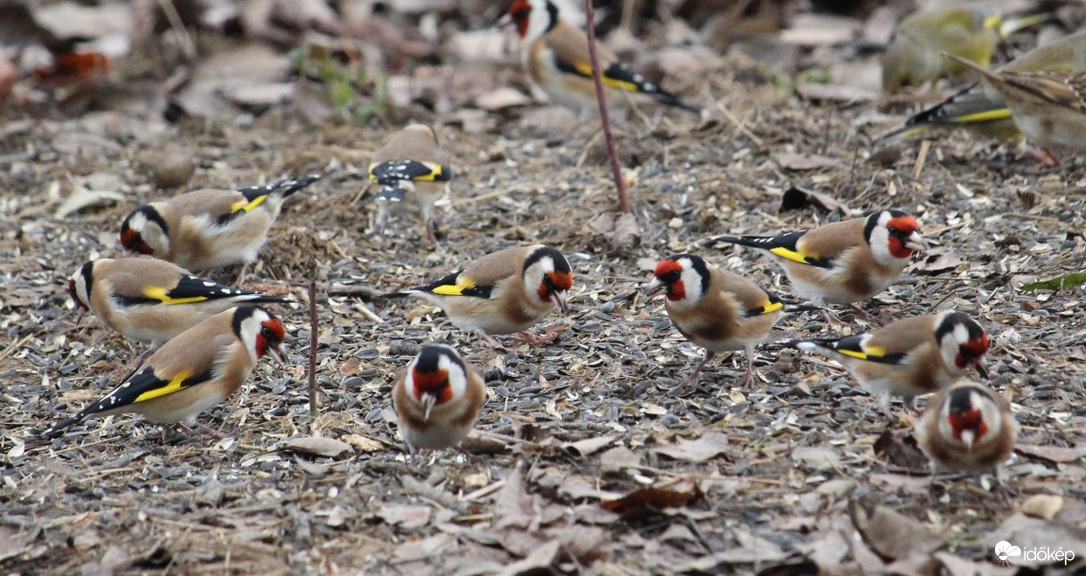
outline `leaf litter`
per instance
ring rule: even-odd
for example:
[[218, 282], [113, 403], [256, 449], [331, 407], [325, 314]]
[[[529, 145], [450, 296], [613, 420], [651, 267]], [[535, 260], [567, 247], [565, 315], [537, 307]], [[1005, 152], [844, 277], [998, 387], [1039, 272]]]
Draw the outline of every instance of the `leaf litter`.
[[[739, 51], [665, 80], [719, 115], [705, 123], [647, 108], [615, 127], [635, 213], [618, 214], [598, 136], [563, 109], [532, 104], [512, 37], [486, 28], [501, 8], [384, 11], [361, 23], [345, 4], [341, 23], [327, 3], [314, 1], [294, 10], [222, 3], [219, 13], [179, 13], [182, 22], [205, 27], [201, 60], [192, 61], [158, 3], [137, 6], [132, 22], [165, 22], [157, 36], [132, 25], [121, 29], [160, 54], [112, 58], [108, 74], [76, 75], [59, 88], [15, 83], [1, 112], [0, 233], [6, 289], [0, 296], [3, 389], [0, 567], [11, 573], [148, 572], [531, 574], [800, 573], [1015, 574], [994, 559], [996, 542], [1080, 551], [1083, 559], [1086, 327], [1081, 282], [1086, 207], [1080, 159], [1046, 172], [999, 145], [955, 133], [940, 135], [919, 158], [913, 141], [879, 149], [870, 142], [904, 111], [861, 82], [800, 83], [797, 99], [736, 39]], [[789, 290], [777, 267], [758, 256], [729, 248], [710, 253], [697, 242], [712, 233], [767, 234], [854, 216], [890, 203], [918, 215], [933, 246], [891, 290], [863, 307], [887, 319], [955, 306], [981, 318], [993, 336], [992, 384], [1010, 397], [1023, 432], [1006, 472], [1013, 507], [1006, 509], [974, 479], [940, 475], [933, 482], [904, 422], [886, 421], [871, 398], [827, 364], [761, 347], [756, 354], [757, 386], [735, 389], [744, 367], [742, 354], [712, 362], [690, 396], [676, 396], [702, 352], [674, 332], [660, 305], [639, 296], [656, 260], [694, 250], [782, 295]], [[27, 442], [30, 430], [41, 430], [107, 390], [131, 356], [124, 340], [65, 307], [67, 276], [89, 258], [119, 256], [115, 226], [133, 206], [171, 194], [157, 188], [249, 185], [308, 170], [330, 176], [287, 206], [251, 274], [256, 287], [279, 294], [303, 294], [306, 259], [315, 258], [319, 274], [318, 421], [310, 420], [303, 378], [310, 330], [300, 303], [277, 309], [291, 333], [291, 373], [261, 365], [239, 396], [199, 417], [228, 439], [187, 438], [125, 416], [95, 419], [45, 447]], [[374, 303], [371, 295], [408, 285], [499, 247], [536, 241], [558, 245], [576, 270], [572, 318], [539, 325], [566, 328], [551, 346], [485, 350], [431, 309]], [[488, 403], [464, 450], [409, 457], [388, 412], [390, 384], [422, 341], [452, 342], [487, 375]], [[387, 239], [368, 235], [375, 211], [360, 173], [388, 129], [410, 120], [433, 122], [459, 165], [437, 246], [424, 246], [408, 216]], [[337, 58], [364, 56], [368, 73], [354, 87], [339, 110], [320, 91], [327, 79], [299, 77], [287, 53], [312, 27], [351, 38]], [[757, 40], [790, 73], [800, 61], [828, 68], [843, 55], [870, 64], [853, 46], [862, 17], [808, 19], [815, 27]], [[341, 121], [372, 103], [384, 71], [404, 64], [388, 54], [428, 58], [428, 64], [391, 71], [391, 97], [405, 105], [382, 120]], [[780, 338], [826, 331], [817, 321], [790, 317], [776, 326]], [[29, 42], [52, 45], [64, 30], [47, 17]], [[90, 194], [58, 216], [63, 182]], [[125, 13], [109, 2], [95, 26], [116, 26]], [[221, 42], [235, 25], [252, 35], [234, 46]], [[45, 112], [33, 103], [54, 97], [64, 113]], [[441, 55], [433, 38], [462, 47]], [[169, 73], [147, 86], [145, 69]], [[1048, 561], [1048, 573], [1072, 571], [1070, 567]], [[178, 117], [167, 122], [158, 111], [167, 104]]]

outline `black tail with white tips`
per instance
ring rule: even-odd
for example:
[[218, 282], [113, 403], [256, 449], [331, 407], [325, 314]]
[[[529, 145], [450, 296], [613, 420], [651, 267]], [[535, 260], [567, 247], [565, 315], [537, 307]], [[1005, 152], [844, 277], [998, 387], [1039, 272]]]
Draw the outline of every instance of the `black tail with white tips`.
[[303, 189], [322, 178], [322, 175], [313, 174], [298, 178], [277, 180], [267, 184], [261, 185], [238, 188], [237, 191], [243, 194], [247, 199], [251, 201], [261, 196], [272, 194], [280, 194], [283, 198], [287, 198], [294, 193]]

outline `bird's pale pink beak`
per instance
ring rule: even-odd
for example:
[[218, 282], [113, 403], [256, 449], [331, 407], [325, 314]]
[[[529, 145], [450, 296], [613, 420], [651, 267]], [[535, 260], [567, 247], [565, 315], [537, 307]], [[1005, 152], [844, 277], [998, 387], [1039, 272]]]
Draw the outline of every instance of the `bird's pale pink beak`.
[[928, 245], [917, 231], [913, 231], [909, 236], [905, 245], [909, 249], [917, 251], [928, 250]]
[[979, 375], [985, 379], [991, 380], [991, 376], [989, 371], [987, 367], [985, 358], [982, 356], [977, 358], [974, 365]]
[[965, 444], [967, 451], [971, 451], [973, 445], [975, 441], [975, 434], [973, 430], [963, 430], [960, 435], [961, 441]]
[[424, 392], [421, 397], [424, 413], [423, 420], [427, 422], [429, 421], [430, 414], [437, 401], [437, 397], [430, 393]]
[[267, 355], [271, 358], [273, 362], [281, 368], [286, 368], [285, 357], [288, 352], [288, 350], [285, 344], [280, 343], [278, 346], [270, 346], [267, 350]]
[[568, 315], [569, 311], [567, 299], [567, 292], [563, 290], [561, 291], [555, 291], [550, 293], [549, 298], [555, 305], [563, 315]]
[[667, 291], [667, 285], [655, 276], [652, 281], [645, 287], [644, 292], [648, 299], [653, 298]]

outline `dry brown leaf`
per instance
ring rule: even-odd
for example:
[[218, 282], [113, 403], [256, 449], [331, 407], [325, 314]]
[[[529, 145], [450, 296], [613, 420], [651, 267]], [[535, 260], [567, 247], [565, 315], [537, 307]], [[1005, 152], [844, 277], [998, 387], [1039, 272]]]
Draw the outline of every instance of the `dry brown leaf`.
[[910, 470], [929, 470], [929, 459], [917, 446], [914, 439], [910, 436], [905, 440], [897, 438], [889, 427], [883, 431], [873, 446], [874, 453], [886, 459], [891, 465]]
[[780, 212], [786, 212], [792, 210], [803, 209], [811, 206], [829, 212], [836, 211], [843, 215], [849, 214], [850, 210], [844, 203], [826, 194], [798, 187], [791, 187], [782, 194]]
[[1042, 494], [1036, 494], [1028, 498], [1020, 507], [1021, 512], [1029, 516], [1046, 520], [1052, 520], [1063, 507], [1063, 499], [1060, 495]]
[[875, 505], [873, 509], [866, 508], [860, 501], [856, 500], [850, 505], [850, 512], [854, 525], [870, 548], [883, 557], [892, 560], [904, 559], [915, 554], [928, 554], [942, 546], [942, 540], [931, 533], [929, 529], [918, 521], [903, 515], [885, 506]]
[[713, 458], [726, 451], [728, 444], [727, 435], [715, 432], [709, 432], [695, 440], [680, 439], [677, 444], [653, 447], [652, 451], [674, 459], [689, 462], [703, 462]]
[[1086, 457], [1086, 445], [1075, 447], [1043, 446], [1038, 445], [1016, 444], [1015, 447], [1016, 452], [1027, 456], [1034, 457], [1050, 461], [1056, 463], [1069, 463], [1074, 462]]
[[345, 442], [332, 438], [312, 436], [308, 437], [292, 438], [279, 443], [278, 450], [323, 457], [338, 458], [353, 453], [351, 445]]
[[639, 455], [630, 449], [623, 446], [619, 446], [608, 451], [600, 455], [599, 460], [601, 471], [605, 473], [616, 472], [629, 468], [635, 467], [641, 465], [641, 459]]
[[556, 561], [561, 542], [557, 538], [546, 542], [536, 548], [522, 560], [510, 564], [497, 574], [501, 576], [520, 576], [545, 572], [550, 572], [549, 568]]
[[540, 512], [542, 505], [538, 497], [527, 493], [524, 486], [523, 464], [518, 464], [506, 480], [505, 484], [496, 494], [493, 506], [494, 514], [494, 528], [499, 530], [510, 527], [526, 529], [533, 531], [538, 528], [541, 521]]
[[578, 455], [583, 456], [588, 456], [613, 443], [618, 438], [617, 434], [586, 439], [566, 444], [565, 449]]
[[406, 530], [413, 530], [425, 526], [429, 523], [431, 515], [431, 508], [427, 506], [397, 505], [384, 505], [377, 511], [376, 515], [387, 524], [395, 526], [397, 525]]
[[701, 499], [704, 495], [694, 482], [684, 482], [671, 488], [645, 488], [633, 491], [618, 499], [601, 502], [601, 506], [605, 509], [619, 514], [627, 518], [638, 518], [653, 515], [667, 508], [675, 508], [685, 506]]

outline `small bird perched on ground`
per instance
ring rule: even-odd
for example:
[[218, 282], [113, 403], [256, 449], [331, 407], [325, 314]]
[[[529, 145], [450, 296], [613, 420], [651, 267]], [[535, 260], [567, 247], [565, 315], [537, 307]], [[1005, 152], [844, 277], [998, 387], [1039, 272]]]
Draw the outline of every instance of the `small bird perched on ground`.
[[1079, 152], [1086, 151], [1086, 79], [1086, 30], [1033, 50], [994, 71], [953, 56], [952, 59], [981, 73], [990, 88], [997, 91], [1011, 113], [1017, 126], [1033, 144], [1044, 148], [1050, 162], [1058, 164], [1058, 160], [1048, 149], [1067, 149]]
[[914, 252], [926, 248], [919, 232], [919, 226], [915, 218], [899, 210], [886, 210], [863, 217], [770, 237], [750, 236], [720, 236], [708, 239], [708, 243], [732, 243], [764, 250], [775, 256], [787, 275], [797, 296], [817, 304], [851, 304], [871, 297], [883, 291], [899, 278]]
[[486, 400], [485, 380], [474, 366], [465, 363], [454, 348], [439, 344], [424, 344], [409, 366], [398, 375], [392, 391], [394, 409], [397, 413], [399, 432], [413, 455], [420, 449], [442, 449], [456, 447], [471, 431]]
[[[597, 113], [598, 107], [586, 33], [571, 24], [560, 14], [558, 6], [549, 0], [515, 0], [509, 10], [524, 44], [523, 63], [532, 81], [555, 102], [579, 112], [584, 119]], [[597, 43], [597, 57], [608, 102], [617, 104], [619, 94], [625, 94], [638, 101], [651, 101], [689, 111], [706, 117], [708, 111], [685, 103], [675, 95], [664, 90], [620, 62], [612, 52]]]
[[923, 133], [932, 128], [960, 127], [984, 136], [1000, 140], [1022, 139], [1022, 135], [1012, 117], [1001, 96], [978, 88], [975, 82], [935, 105], [909, 117], [903, 126], [879, 137], [880, 142], [898, 137], [909, 137]]
[[[553, 247], [538, 244], [530, 246], [510, 248], [486, 255], [468, 266], [427, 285], [383, 295], [388, 298], [415, 296], [441, 308], [455, 325], [462, 329], [478, 331], [486, 342], [495, 346], [501, 346], [490, 336], [524, 331], [537, 323], [556, 307], [564, 314], [568, 314], [567, 296], [572, 284], [572, 272], [569, 264], [561, 253]], [[525, 340], [532, 343], [544, 343], [548, 340], [525, 336]]]
[[83, 264], [72, 276], [69, 282], [69, 293], [77, 307], [87, 308], [104, 323], [130, 340], [155, 346], [160, 345], [209, 317], [240, 304], [272, 303], [286, 301], [280, 297], [266, 295], [258, 291], [235, 289], [195, 275], [171, 263], [153, 258], [140, 257], [116, 259], [103, 258]]
[[404, 210], [418, 212], [423, 220], [427, 241], [434, 242], [435, 223], [432, 213], [433, 204], [443, 194], [452, 175], [448, 154], [440, 147], [434, 130], [429, 125], [411, 124], [394, 134], [385, 145], [374, 153], [369, 169], [369, 178], [382, 186], [374, 198], [378, 205], [377, 230], [384, 231], [390, 210]]
[[[983, 135], [1005, 140], [1028, 137], [1037, 145], [1044, 147], [1060, 147], [1081, 150], [1086, 146], [1078, 136], [1086, 122], [1075, 94], [1082, 94], [1081, 86], [1076, 88], [1075, 74], [1086, 71], [1086, 32], [1080, 32], [1033, 50], [989, 73], [999, 78], [992, 81], [982, 81], [953, 95], [944, 101], [907, 119], [904, 126], [879, 138], [883, 140], [903, 135], [910, 136], [932, 127], [945, 126], [962, 127]], [[1014, 78], [1004, 89], [1014, 91], [1019, 113], [1013, 113], [1013, 108], [1007, 104], [1004, 94], [995, 86], [1002, 84], [1002, 78]], [[1044, 164], [1059, 165], [1058, 159], [1051, 151], [1034, 149], [1029, 152]], [[1019, 88], [1014, 88], [1015, 83], [1024, 84]]]
[[890, 94], [908, 86], [919, 86], [943, 78], [951, 78], [962, 75], [970, 70], [967, 66], [945, 59], [944, 52], [987, 66], [1000, 41], [1016, 31], [1048, 20], [1050, 15], [1040, 15], [1010, 18], [987, 14], [978, 9], [952, 6], [914, 12], [900, 22], [884, 56], [882, 77], [884, 90]]
[[654, 278], [645, 288], [648, 298], [666, 294], [665, 307], [672, 322], [681, 334], [690, 341], [706, 350], [705, 357], [689, 379], [696, 380], [702, 368], [716, 353], [743, 350], [746, 354], [747, 366], [741, 385], [750, 386], [754, 380], [753, 359], [754, 347], [766, 339], [782, 311], [815, 310], [815, 307], [786, 305], [778, 298], [768, 293], [749, 280], [730, 271], [717, 269], [696, 255], [682, 254], [660, 261], [654, 271]]
[[919, 447], [930, 459], [933, 475], [938, 465], [950, 470], [977, 473], [994, 471], [1002, 489], [999, 466], [1013, 453], [1018, 427], [1008, 401], [984, 385], [963, 380], [942, 391], [929, 402], [922, 416], [915, 425], [914, 432]]
[[206, 270], [254, 261], [280, 211], [283, 200], [321, 178], [317, 174], [297, 179], [281, 180], [264, 185], [231, 190], [205, 189], [182, 194], [169, 199], [150, 203], [130, 213], [121, 224], [120, 239], [125, 249], [169, 261], [189, 270]]
[[125, 378], [123, 382], [101, 400], [89, 404], [73, 417], [60, 422], [42, 435], [47, 438], [57, 437], [66, 429], [92, 415], [106, 415], [124, 413], [138, 413], [151, 422], [162, 424], [179, 424], [186, 430], [194, 424], [196, 416], [203, 411], [224, 401], [241, 387], [260, 358], [268, 354], [281, 365], [285, 349], [285, 329], [276, 317], [262, 308], [251, 306], [239, 306], [214, 315], [170, 340]]
[[971, 366], [985, 377], [987, 372], [983, 359], [989, 348], [989, 339], [983, 328], [966, 314], [951, 310], [929, 315], [918, 316], [895, 321], [874, 331], [836, 339], [793, 340], [781, 342], [785, 346], [820, 354], [841, 363], [865, 390], [879, 397], [880, 407], [887, 413], [891, 395], [910, 398], [944, 389], [963, 376]]

